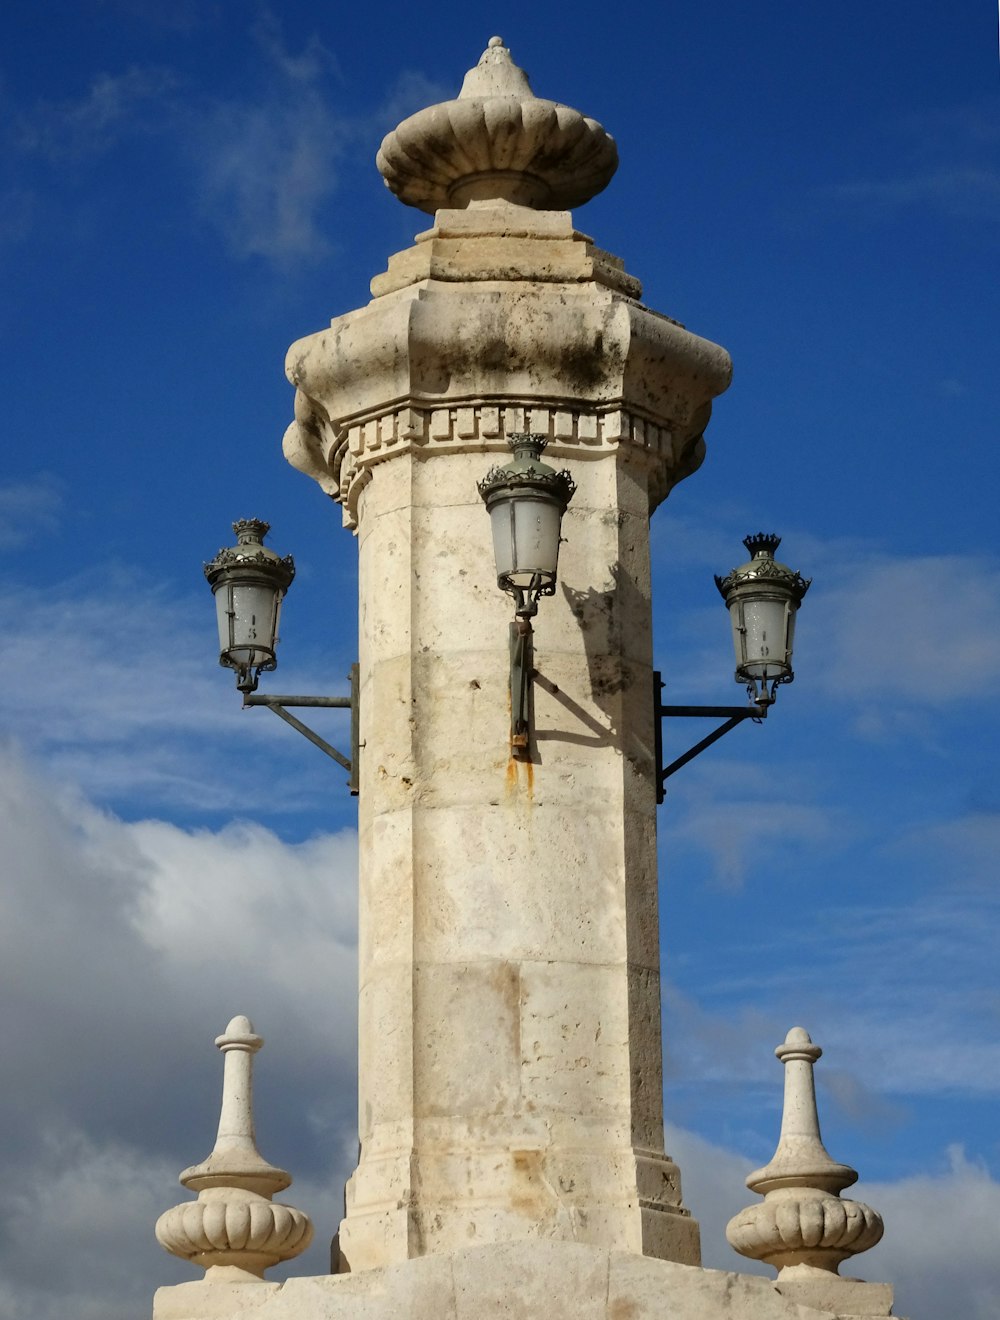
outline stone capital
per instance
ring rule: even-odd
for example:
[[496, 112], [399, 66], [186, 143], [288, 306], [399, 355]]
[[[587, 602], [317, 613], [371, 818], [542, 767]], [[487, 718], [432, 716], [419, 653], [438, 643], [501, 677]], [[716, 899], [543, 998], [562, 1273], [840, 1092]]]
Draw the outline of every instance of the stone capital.
[[357, 496], [375, 466], [404, 451], [502, 450], [504, 433], [525, 426], [548, 437], [553, 450], [633, 448], [649, 469], [650, 508], [656, 507], [676, 482], [700, 466], [712, 399], [728, 386], [732, 367], [727, 352], [637, 301], [638, 286], [615, 260], [573, 229], [569, 213], [539, 212], [503, 202], [476, 209], [439, 212], [435, 227], [389, 263], [389, 271], [372, 283], [376, 296], [368, 306], [335, 319], [329, 329], [296, 341], [288, 352], [285, 371], [296, 388], [296, 416], [283, 441], [286, 457], [344, 505], [347, 525], [357, 525]]

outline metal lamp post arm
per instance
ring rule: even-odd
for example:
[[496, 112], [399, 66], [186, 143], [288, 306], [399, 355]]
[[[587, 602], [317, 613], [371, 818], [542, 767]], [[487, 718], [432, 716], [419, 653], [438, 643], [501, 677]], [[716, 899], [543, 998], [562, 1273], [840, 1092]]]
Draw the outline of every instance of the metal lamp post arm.
[[[356, 797], [359, 791], [359, 739], [358, 664], [353, 664], [350, 671], [351, 696], [337, 697], [252, 693], [244, 694], [243, 707], [267, 707], [345, 769], [349, 775], [349, 791]], [[339, 708], [351, 710], [351, 757], [347, 757], [290, 712], [285, 707]]]
[[[752, 702], [746, 706], [724, 706], [666, 705], [661, 702], [660, 695], [663, 684], [659, 672], [654, 670], [654, 694], [655, 749], [657, 772], [657, 803], [661, 804], [665, 797], [665, 780], [734, 728], [748, 719], [758, 723], [767, 717], [768, 706], [774, 701]], [[666, 766], [663, 766], [662, 731], [661, 720], [666, 717], [719, 718], [726, 721]]]

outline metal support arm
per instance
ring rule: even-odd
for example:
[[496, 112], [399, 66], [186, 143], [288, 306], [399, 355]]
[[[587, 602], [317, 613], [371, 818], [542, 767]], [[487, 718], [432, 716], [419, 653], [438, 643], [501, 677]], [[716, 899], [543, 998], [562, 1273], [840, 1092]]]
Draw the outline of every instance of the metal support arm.
[[[664, 685], [658, 671], [654, 671], [654, 713], [657, 777], [657, 803], [661, 804], [665, 797], [665, 780], [738, 725], [749, 718], [758, 724], [766, 717], [770, 702], [752, 702], [744, 707], [718, 706], [665, 705], [660, 701], [661, 691]], [[662, 731], [661, 720], [664, 717], [720, 718], [726, 721], [664, 768], [663, 764]]]
[[530, 618], [519, 616], [510, 626], [510, 653], [511, 665], [510, 688], [511, 710], [511, 748], [515, 759], [530, 759], [529, 747], [531, 728], [531, 686], [534, 675], [533, 662], [533, 631]]
[[[332, 697], [254, 693], [244, 694], [243, 708], [256, 706], [267, 707], [345, 769], [349, 776], [348, 784], [350, 793], [357, 797], [359, 790], [359, 665], [353, 664], [350, 671], [351, 696], [345, 697]], [[290, 707], [302, 707], [351, 709], [351, 757], [346, 757], [318, 734], [286, 709]]]

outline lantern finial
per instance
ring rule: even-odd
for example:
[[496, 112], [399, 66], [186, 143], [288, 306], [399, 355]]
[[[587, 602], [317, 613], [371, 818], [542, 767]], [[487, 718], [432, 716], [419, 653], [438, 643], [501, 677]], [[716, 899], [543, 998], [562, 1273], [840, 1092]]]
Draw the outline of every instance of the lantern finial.
[[743, 539], [743, 544], [752, 557], [759, 555], [768, 555], [773, 556], [781, 542], [781, 537], [773, 533], [761, 532], [749, 535]]

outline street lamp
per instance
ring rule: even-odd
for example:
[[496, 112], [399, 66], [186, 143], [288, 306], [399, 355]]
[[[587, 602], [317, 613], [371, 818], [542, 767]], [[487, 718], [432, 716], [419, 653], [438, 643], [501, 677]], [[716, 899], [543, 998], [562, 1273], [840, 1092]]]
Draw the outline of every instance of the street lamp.
[[[781, 538], [773, 534], [759, 533], [746, 537], [743, 542], [752, 558], [723, 577], [714, 578], [730, 613], [736, 661], [735, 679], [747, 686], [749, 704], [745, 707], [664, 705], [661, 701], [662, 681], [659, 672], [654, 672], [654, 700], [658, 804], [665, 799], [665, 780], [747, 718], [760, 724], [775, 701], [777, 685], [793, 682], [792, 653], [796, 612], [812, 581], [773, 559]], [[725, 722], [664, 768], [663, 764], [661, 717], [722, 718]]]
[[750, 561], [734, 569], [725, 577], [716, 576], [715, 581], [730, 613], [736, 657], [735, 681], [746, 683], [751, 702], [763, 706], [773, 704], [778, 684], [793, 682], [792, 658], [795, 618], [800, 604], [811, 582], [773, 558], [782, 538], [773, 534], [759, 533], [745, 538], [743, 543], [751, 556]]
[[[242, 519], [232, 524], [238, 544], [222, 548], [203, 568], [215, 598], [220, 647], [219, 663], [236, 671], [237, 688], [243, 695], [243, 707], [266, 706], [349, 772], [349, 792], [358, 795], [359, 724], [358, 664], [352, 665], [350, 672], [351, 696], [345, 697], [257, 694], [260, 673], [273, 671], [277, 665], [278, 622], [282, 600], [296, 573], [292, 556], [282, 557], [262, 543], [271, 525], [259, 519]], [[285, 708], [290, 707], [340, 708], [351, 709], [351, 755], [349, 759]]]
[[513, 433], [507, 438], [514, 457], [505, 467], [494, 466], [477, 486], [490, 516], [498, 586], [515, 599], [515, 620], [510, 624], [511, 690], [511, 745], [514, 756], [527, 757], [530, 735], [530, 687], [533, 670], [532, 618], [537, 614], [539, 597], [554, 595], [562, 518], [576, 488], [568, 471], [557, 472], [539, 458], [547, 443], [545, 436], [529, 433]]
[[282, 599], [295, 574], [292, 556], [282, 557], [262, 543], [271, 526], [259, 519], [242, 519], [232, 524], [237, 540], [237, 545], [220, 549], [214, 559], [203, 567], [215, 598], [220, 645], [219, 664], [237, 671], [237, 689], [246, 695], [256, 690], [261, 672], [275, 670], [277, 662], [275, 651], [278, 639], [277, 629]]

